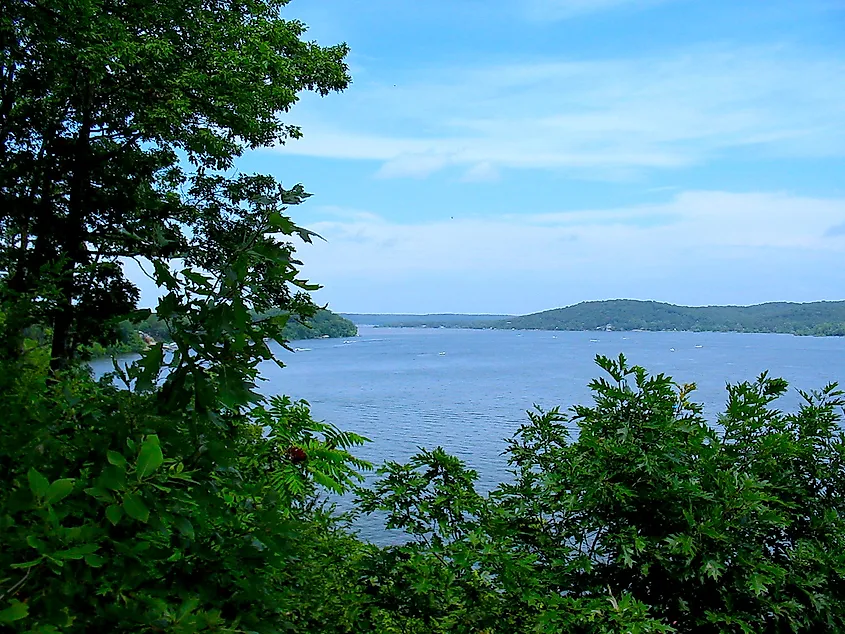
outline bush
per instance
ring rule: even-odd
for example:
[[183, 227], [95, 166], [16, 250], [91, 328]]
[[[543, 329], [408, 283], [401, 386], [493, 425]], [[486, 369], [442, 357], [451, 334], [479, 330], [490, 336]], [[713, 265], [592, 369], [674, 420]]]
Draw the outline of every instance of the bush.
[[344, 610], [337, 604], [350, 580], [343, 578], [347, 568], [333, 564], [341, 557], [353, 559], [360, 544], [340, 530], [340, 521], [323, 510], [318, 491], [323, 487], [342, 492], [355, 478], [354, 468], [367, 467], [346, 451], [364, 439], [312, 420], [306, 404], [277, 398], [242, 415], [226, 416], [217, 436], [201, 429], [190, 413], [163, 413], [152, 396], [113, 387], [107, 378], [96, 382], [82, 369], [53, 380], [33, 366], [28, 372], [2, 373], [6, 419], [0, 439], [0, 459], [4, 485], [0, 491], [0, 531], [3, 535], [0, 622], [15, 631], [35, 632], [146, 631], [194, 632], [199, 630], [272, 632], [316, 626], [343, 629]]
[[595, 402], [566, 413], [533, 411], [506, 451], [514, 478], [484, 498], [473, 489], [474, 473], [440, 451], [420, 453], [408, 465], [388, 464], [373, 492], [360, 492], [364, 511], [387, 511], [389, 525], [406, 528], [413, 542], [384, 552], [383, 557], [418, 563], [401, 580], [378, 590], [408, 614], [425, 594], [427, 615], [445, 631], [634, 632], [799, 632], [838, 631], [845, 627], [845, 444], [841, 430], [842, 393], [832, 385], [817, 393], [802, 393], [804, 403], [796, 413], [782, 412], [773, 406], [788, 385], [763, 373], [757, 381], [728, 387], [728, 407], [713, 430], [690, 399], [694, 385], [679, 386], [663, 375], [652, 376], [621, 358], [597, 360], [610, 377], [592, 382]]

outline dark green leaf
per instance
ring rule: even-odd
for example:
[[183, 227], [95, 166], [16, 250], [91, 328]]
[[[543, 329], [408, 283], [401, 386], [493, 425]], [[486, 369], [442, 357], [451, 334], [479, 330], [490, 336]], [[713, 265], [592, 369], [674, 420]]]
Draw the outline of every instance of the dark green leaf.
[[74, 482], [72, 479], [61, 479], [53, 482], [49, 487], [45, 495], [45, 499], [48, 504], [53, 504], [59, 502], [70, 494], [73, 490]]
[[45, 496], [50, 485], [49, 481], [34, 468], [30, 468], [28, 474], [28, 478], [31, 490], [36, 497], [41, 498]]
[[110, 464], [124, 468], [126, 467], [127, 461], [123, 455], [110, 449], [107, 453], [107, 459]]
[[14, 600], [10, 606], [0, 611], [0, 623], [8, 624], [22, 619], [28, 616], [28, 608], [27, 604]]
[[139, 521], [146, 523], [149, 519], [150, 511], [143, 501], [137, 494], [127, 493], [124, 499], [122, 506], [126, 513], [131, 517]]
[[179, 531], [189, 539], [194, 539], [194, 529], [192, 523], [186, 518], [181, 516], [174, 519], [174, 524]]
[[113, 525], [117, 525], [123, 516], [124, 515], [124, 511], [122, 507], [117, 505], [112, 504], [106, 508], [105, 514], [107, 518]]

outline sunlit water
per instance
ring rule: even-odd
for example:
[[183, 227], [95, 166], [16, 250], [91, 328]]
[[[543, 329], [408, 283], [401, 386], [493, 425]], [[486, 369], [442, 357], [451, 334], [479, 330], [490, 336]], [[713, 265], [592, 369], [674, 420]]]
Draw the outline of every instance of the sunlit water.
[[[278, 352], [287, 365], [283, 370], [272, 364], [262, 365], [264, 394], [284, 394], [310, 402], [315, 417], [367, 436], [372, 442], [356, 451], [359, 456], [378, 464], [386, 460], [406, 460], [421, 447], [443, 446], [479, 472], [479, 488], [486, 491], [508, 477], [503, 451], [506, 441], [526, 419], [525, 411], [536, 405], [546, 408], [590, 402], [588, 382], [602, 373], [593, 361], [597, 354], [616, 356], [622, 351], [632, 363], [673, 376], [677, 382], [694, 382], [698, 385], [697, 400], [705, 405], [705, 415], [714, 422], [726, 399], [725, 383], [753, 379], [765, 369], [788, 380], [793, 390], [781, 403], [783, 409], [793, 409], [799, 401], [794, 389], [817, 389], [832, 381], [845, 382], [845, 338], [819, 338], [759, 334], [703, 333], [496, 331], [410, 328], [398, 329], [361, 327], [359, 337], [346, 340], [328, 339], [293, 343], [299, 352]], [[385, 537], [377, 522], [363, 522], [362, 535], [381, 541]], [[95, 369], [107, 369], [100, 362]]]

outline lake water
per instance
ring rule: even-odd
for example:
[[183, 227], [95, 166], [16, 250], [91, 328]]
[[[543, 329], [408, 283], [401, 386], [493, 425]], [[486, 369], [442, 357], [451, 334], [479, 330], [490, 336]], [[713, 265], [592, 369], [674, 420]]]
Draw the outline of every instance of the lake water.
[[[623, 351], [630, 363], [641, 365], [653, 373], [665, 372], [680, 382], [694, 382], [698, 384], [697, 400], [705, 406], [705, 416], [714, 421], [725, 402], [725, 383], [752, 380], [765, 369], [788, 380], [793, 390], [780, 402], [783, 409], [795, 408], [799, 401], [794, 388], [817, 389], [834, 380], [845, 384], [845, 338], [818, 338], [760, 334], [661, 332], [562, 332], [360, 327], [360, 336], [349, 340], [328, 339], [294, 342], [301, 352], [278, 351], [287, 366], [283, 370], [271, 363], [261, 366], [265, 380], [260, 387], [265, 394], [284, 394], [310, 402], [315, 417], [367, 436], [373, 441], [356, 452], [359, 456], [377, 464], [387, 460], [404, 461], [420, 448], [442, 446], [480, 472], [479, 489], [488, 490], [507, 477], [507, 466], [502, 453], [508, 439], [526, 419], [525, 411], [534, 405], [565, 408], [590, 401], [588, 382], [602, 373], [593, 361], [597, 354], [615, 356]], [[385, 534], [376, 521], [361, 524], [363, 536], [381, 541]]]
[[[694, 382], [698, 385], [697, 398], [713, 421], [726, 400], [725, 383], [752, 380], [765, 369], [788, 380], [793, 388], [817, 389], [834, 380], [845, 384], [845, 338], [818, 338], [762, 334], [662, 332], [563, 332], [360, 327], [360, 336], [346, 341], [327, 339], [291, 344], [308, 350], [281, 354], [287, 368], [265, 365], [262, 391], [268, 394], [284, 393], [310, 402], [314, 416], [366, 436], [374, 441], [357, 452], [377, 464], [385, 460], [406, 460], [420, 447], [442, 446], [479, 471], [482, 488], [489, 488], [508, 476], [502, 452], [506, 441], [526, 419], [525, 411], [536, 404], [546, 409], [558, 405], [564, 408], [590, 401], [588, 382], [602, 373], [593, 361], [597, 354], [616, 356], [622, 351], [631, 363], [673, 376], [677, 382]], [[799, 400], [794, 390], [781, 403], [782, 408], [794, 408]]]

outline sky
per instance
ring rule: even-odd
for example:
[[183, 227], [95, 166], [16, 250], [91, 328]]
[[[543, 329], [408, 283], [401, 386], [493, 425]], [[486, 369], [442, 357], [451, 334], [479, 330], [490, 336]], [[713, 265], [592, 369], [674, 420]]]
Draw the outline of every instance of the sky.
[[301, 182], [315, 196], [290, 212], [295, 221], [319, 233], [326, 241], [298, 249], [306, 277], [324, 286], [314, 297], [336, 311], [408, 313], [454, 312], [522, 314], [590, 300], [617, 298], [650, 299], [690, 305], [845, 299], [845, 0], [367, 0], [293, 0], [284, 13], [309, 25], [307, 37], [325, 45], [347, 41], [353, 82], [345, 92], [322, 98], [305, 94], [286, 119], [301, 126], [304, 138], [244, 155], [238, 170], [273, 174], [287, 186]]

